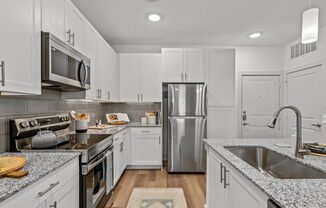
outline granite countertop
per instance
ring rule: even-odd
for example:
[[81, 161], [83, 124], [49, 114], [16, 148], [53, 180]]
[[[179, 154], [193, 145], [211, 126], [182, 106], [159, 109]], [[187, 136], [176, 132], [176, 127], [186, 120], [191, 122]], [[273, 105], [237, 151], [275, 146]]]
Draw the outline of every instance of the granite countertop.
[[306, 165], [312, 167], [316, 168], [326, 173], [326, 157], [310, 156], [306, 156], [302, 159], [294, 157], [294, 148], [288, 148], [275, 146], [276, 143], [291, 144], [291, 139], [206, 139], [205, 143], [220, 155], [242, 174], [261, 190], [270, 198], [272, 199], [282, 207], [287, 208], [300, 208], [304, 207], [315, 208], [326, 208], [326, 179], [277, 179], [263, 174], [248, 164], [223, 147], [226, 146], [262, 146], [271, 149]]
[[29, 171], [28, 175], [19, 179], [9, 178], [0, 178], [0, 203], [6, 199], [30, 185], [64, 165], [68, 162], [77, 157], [79, 157], [80, 153], [63, 153], [37, 152], [11, 153], [7, 152], [9, 153], [4, 153], [0, 154], [0, 156], [21, 156], [26, 157], [26, 163], [23, 169]]
[[129, 127], [135, 128], [148, 127], [160, 127], [163, 125], [161, 124], [143, 124], [139, 122], [132, 122], [125, 125], [117, 125], [104, 129], [99, 130], [93, 129], [88, 129], [87, 133], [92, 134], [115, 134]]

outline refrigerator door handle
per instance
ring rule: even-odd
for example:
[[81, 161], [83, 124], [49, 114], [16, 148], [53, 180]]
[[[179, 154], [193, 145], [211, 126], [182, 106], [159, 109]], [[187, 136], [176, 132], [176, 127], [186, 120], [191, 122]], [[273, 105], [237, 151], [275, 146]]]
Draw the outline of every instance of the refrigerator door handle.
[[202, 115], [206, 117], [207, 115], [207, 85], [204, 85], [203, 88], [202, 104]]

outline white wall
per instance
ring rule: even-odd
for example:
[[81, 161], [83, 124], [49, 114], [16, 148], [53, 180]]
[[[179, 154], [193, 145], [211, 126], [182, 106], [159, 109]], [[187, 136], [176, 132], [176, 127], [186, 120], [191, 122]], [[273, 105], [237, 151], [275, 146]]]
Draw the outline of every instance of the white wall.
[[301, 39], [299, 38], [285, 45], [284, 49], [284, 66], [285, 70], [288, 70], [303, 66], [309, 65], [310, 63], [314, 63], [324, 59], [326, 59], [326, 27], [324, 27], [320, 29], [319, 38], [319, 40], [317, 44], [317, 51], [310, 53], [294, 59], [290, 59], [290, 46], [301, 41]]
[[251, 47], [247, 46], [249, 47], [236, 47], [236, 70], [239, 71], [282, 71], [283, 69], [283, 47], [281, 46], [269, 46]]

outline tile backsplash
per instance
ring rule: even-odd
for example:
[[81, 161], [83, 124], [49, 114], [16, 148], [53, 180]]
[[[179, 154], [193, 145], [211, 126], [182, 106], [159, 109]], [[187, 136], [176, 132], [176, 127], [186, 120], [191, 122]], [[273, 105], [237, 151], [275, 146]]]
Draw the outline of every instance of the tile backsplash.
[[129, 116], [131, 121], [135, 122], [139, 122], [142, 115], [149, 111], [160, 111], [161, 107], [160, 103], [110, 103], [101, 104], [96, 102], [76, 101], [72, 101], [62, 100], [60, 91], [43, 90], [42, 95], [38, 96], [4, 96], [0, 97], [0, 152], [7, 151], [9, 150], [9, 120], [15, 118], [19, 117], [38, 116], [55, 114], [60, 113], [67, 113], [72, 110], [85, 112], [91, 114], [91, 120], [90, 124], [94, 124], [96, 119], [101, 119], [105, 123], [105, 114], [108, 113], [118, 112], [127, 113]]

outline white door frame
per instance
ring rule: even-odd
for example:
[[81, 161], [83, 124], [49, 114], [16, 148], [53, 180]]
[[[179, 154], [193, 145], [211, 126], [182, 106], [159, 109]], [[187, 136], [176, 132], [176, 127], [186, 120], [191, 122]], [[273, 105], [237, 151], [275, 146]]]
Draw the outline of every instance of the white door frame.
[[[280, 92], [280, 104], [281, 106], [284, 102], [284, 71], [239, 71], [238, 73], [237, 71], [236, 94], [236, 108], [237, 106], [236, 116], [237, 122], [236, 120], [237, 126], [237, 137], [240, 138], [242, 137], [242, 132], [241, 119], [242, 111], [241, 113], [242, 105], [242, 78], [244, 76], [279, 76], [280, 80], [281, 87]], [[281, 131], [282, 133], [283, 131], [283, 125], [280, 125]]]

